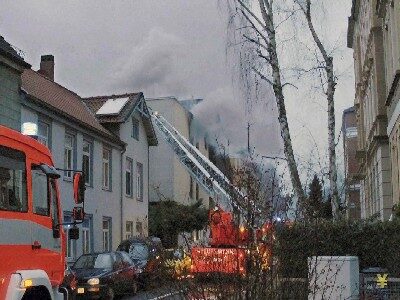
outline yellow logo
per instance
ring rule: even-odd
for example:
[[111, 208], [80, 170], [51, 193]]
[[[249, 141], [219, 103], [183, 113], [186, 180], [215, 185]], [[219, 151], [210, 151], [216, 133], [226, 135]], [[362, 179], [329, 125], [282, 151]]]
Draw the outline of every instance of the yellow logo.
[[382, 274], [377, 274], [377, 280], [376, 278], [377, 286], [380, 288], [384, 288], [387, 286], [388, 278], [387, 280], [388, 274], [386, 274], [380, 275]]

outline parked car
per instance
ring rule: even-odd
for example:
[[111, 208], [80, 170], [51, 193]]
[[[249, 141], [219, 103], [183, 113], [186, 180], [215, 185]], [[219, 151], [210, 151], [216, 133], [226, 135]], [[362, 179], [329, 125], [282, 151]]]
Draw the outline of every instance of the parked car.
[[118, 251], [86, 254], [80, 256], [71, 268], [77, 279], [77, 286], [75, 291], [77, 299], [113, 299], [117, 296], [128, 294], [136, 294], [138, 287], [138, 273], [139, 271], [127, 253]]
[[131, 238], [127, 240], [122, 241], [118, 247], [116, 251], [122, 251], [128, 253], [130, 257], [139, 270], [139, 282], [142, 287], [148, 287], [150, 283], [158, 279], [162, 274], [163, 265], [162, 262], [163, 247], [159, 238], [150, 237], [146, 238]]

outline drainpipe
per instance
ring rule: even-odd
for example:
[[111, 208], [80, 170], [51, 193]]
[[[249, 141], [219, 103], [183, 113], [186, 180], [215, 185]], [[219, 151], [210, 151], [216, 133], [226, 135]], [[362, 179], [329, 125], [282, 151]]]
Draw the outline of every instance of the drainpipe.
[[149, 235], [149, 215], [150, 197], [150, 192], [149, 194], [150, 188], [150, 166], [149, 151], [150, 147], [148, 144], [148, 149], [147, 169], [147, 187], [148, 192], [147, 197], [148, 204], [147, 217], [147, 223], [148, 237]]
[[121, 243], [123, 239], [123, 194], [123, 155], [126, 151], [126, 146], [125, 144], [122, 150], [121, 149], [120, 164], [120, 171], [121, 169], [120, 176], [120, 212], [121, 218], [120, 227], [120, 231]]

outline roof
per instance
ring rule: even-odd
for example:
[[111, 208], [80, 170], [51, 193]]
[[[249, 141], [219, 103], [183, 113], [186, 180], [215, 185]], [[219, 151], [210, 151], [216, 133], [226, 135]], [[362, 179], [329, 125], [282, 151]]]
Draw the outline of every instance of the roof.
[[0, 54], [8, 58], [14, 62], [24, 67], [29, 68], [31, 67], [31, 65], [24, 61], [24, 60], [17, 52], [3, 37], [4, 36], [0, 36]]
[[22, 88], [32, 100], [51, 109], [60, 114], [90, 129], [112, 141], [122, 145], [123, 143], [119, 138], [103, 127], [83, 102], [82, 98], [75, 93], [52, 81], [37, 72], [30, 69], [25, 69], [21, 77], [22, 79]]
[[351, 107], [350, 107], [344, 110], [343, 113], [343, 114], [355, 112], [355, 107], [353, 106]]
[[[140, 93], [128, 93], [116, 95], [100, 96], [90, 97], [82, 99], [101, 124], [118, 123], [124, 123], [131, 115], [136, 108], [140, 108], [142, 110], [141, 113], [142, 121], [145, 129], [148, 142], [150, 146], [156, 146], [158, 143], [157, 138], [150, 116], [143, 93], [139, 92]], [[96, 114], [103, 106], [107, 102], [111, 100], [121, 99], [124, 98], [128, 98], [128, 100], [117, 113], [112, 112], [108, 114]], [[139, 107], [142, 103], [143, 107]]]

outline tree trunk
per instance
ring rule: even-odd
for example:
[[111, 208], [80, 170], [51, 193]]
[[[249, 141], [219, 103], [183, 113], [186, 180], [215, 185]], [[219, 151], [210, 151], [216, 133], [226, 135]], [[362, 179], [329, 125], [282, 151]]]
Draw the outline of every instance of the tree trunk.
[[328, 141], [329, 165], [330, 197], [331, 195], [333, 216], [337, 218], [339, 214], [340, 199], [338, 194], [337, 181], [337, 173], [335, 143], [335, 116], [334, 97], [336, 84], [333, 67], [333, 58], [327, 54], [327, 53], [316, 32], [312, 22], [311, 9], [311, 4], [310, 0], [306, 0], [305, 8], [300, 4], [299, 4], [303, 11], [307, 20], [308, 26], [312, 35], [313, 39], [321, 53], [325, 62], [325, 71], [327, 76], [328, 84], [326, 93], [328, 108]]
[[306, 198], [300, 179], [297, 166], [294, 155], [286, 111], [284, 94], [281, 80], [280, 67], [278, 56], [273, 16], [272, 4], [264, 0], [259, 0], [262, 16], [265, 23], [265, 28], [268, 34], [269, 42], [267, 46], [269, 55], [270, 63], [272, 71], [272, 76], [273, 88], [276, 100], [278, 111], [278, 119], [282, 138], [284, 145], [284, 151], [288, 166], [292, 185], [296, 196], [297, 196], [299, 205], [303, 206]]

